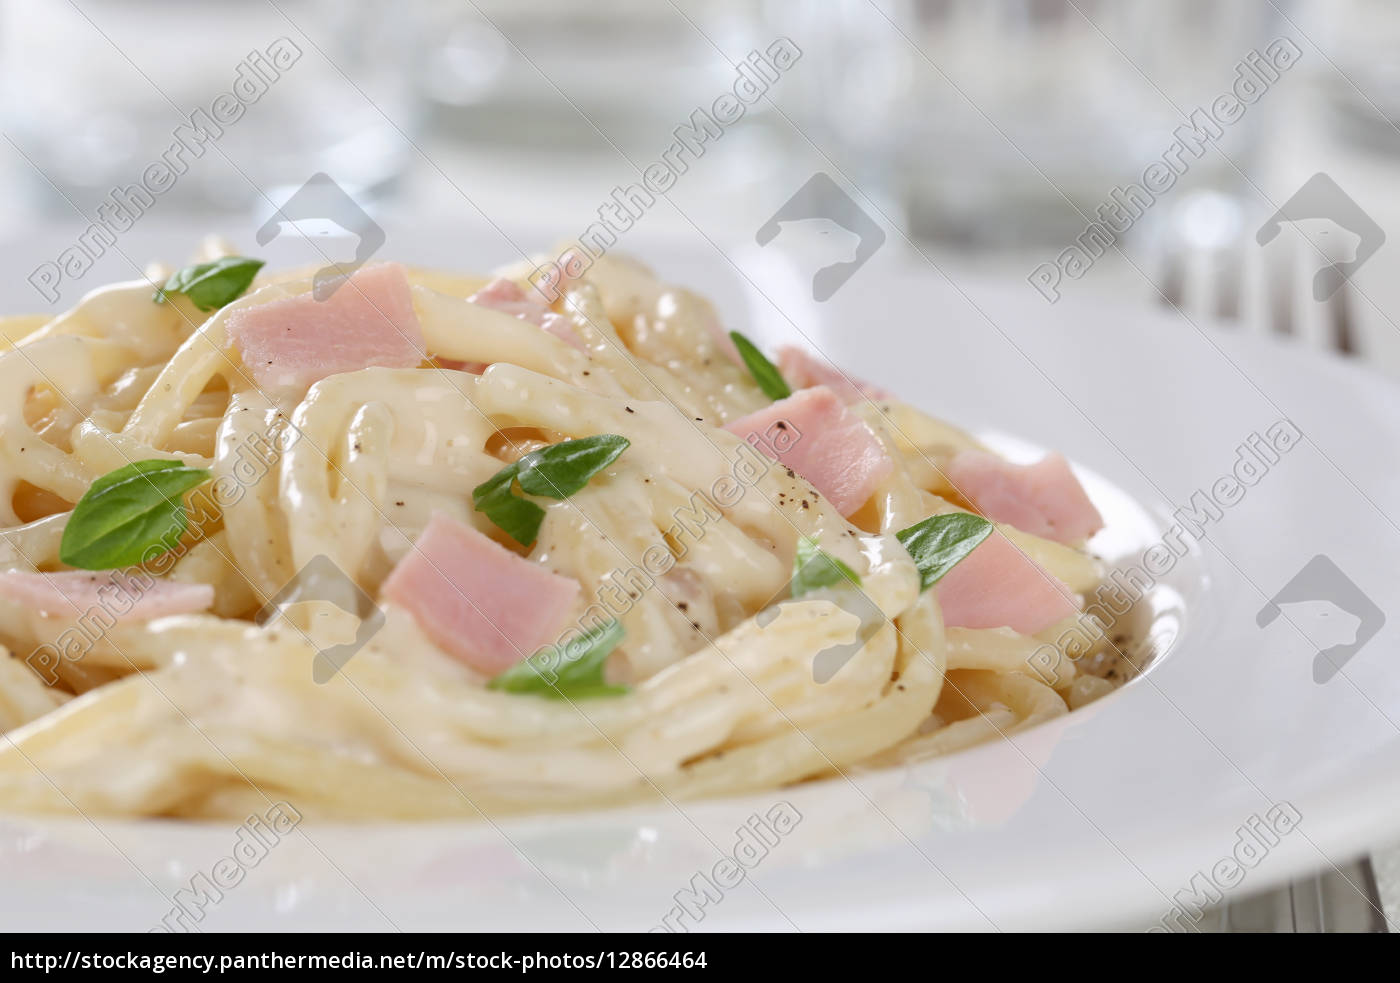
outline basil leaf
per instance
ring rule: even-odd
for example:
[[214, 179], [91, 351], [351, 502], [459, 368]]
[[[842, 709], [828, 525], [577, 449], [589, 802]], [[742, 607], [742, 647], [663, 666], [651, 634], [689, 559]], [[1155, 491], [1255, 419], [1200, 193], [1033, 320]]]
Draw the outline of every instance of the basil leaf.
[[777, 368], [762, 353], [752, 342], [739, 332], [731, 331], [730, 336], [747, 367], [762, 391], [772, 400], [780, 400], [792, 396], [792, 391]]
[[506, 467], [473, 491], [474, 506], [519, 544], [529, 547], [535, 540], [546, 512], [538, 505], [517, 495], [514, 490], [517, 480], [524, 493], [559, 499], [566, 498], [585, 487], [590, 480], [620, 456], [631, 444], [626, 438], [616, 435], [599, 435], [591, 437], [565, 441], [534, 451]]
[[188, 516], [182, 496], [210, 479], [208, 470], [188, 467], [179, 461], [157, 459], [135, 462], [97, 479], [76, 505], [68, 521], [60, 545], [60, 561], [72, 567], [91, 570], [106, 570], [138, 565], [147, 560], [151, 546], [165, 546], [160, 555], [171, 550], [188, 528]]
[[183, 293], [201, 311], [213, 311], [230, 303], [245, 292], [263, 265], [264, 261], [230, 255], [211, 262], [188, 266], [174, 273], [152, 299], [157, 303], [164, 303], [170, 293]]
[[931, 517], [895, 534], [913, 558], [921, 576], [921, 589], [928, 589], [945, 575], [995, 530], [993, 524], [983, 517], [966, 513], [950, 513]]
[[546, 513], [544, 509], [535, 503], [515, 495], [513, 487], [517, 472], [517, 465], [512, 463], [487, 482], [473, 490], [473, 500], [476, 510], [483, 512], [498, 527], [522, 546], [530, 546], [535, 540]]
[[791, 584], [791, 595], [795, 599], [814, 590], [848, 582], [858, 587], [861, 583], [860, 577], [844, 562], [820, 550], [816, 541], [808, 537], [803, 537], [798, 541]]
[[537, 450], [523, 457], [518, 463], [518, 479], [521, 487], [526, 493], [558, 499], [566, 498], [584, 488], [590, 479], [617, 459], [631, 444], [626, 438], [616, 435], [601, 435], [566, 441]]
[[540, 695], [548, 698], [579, 700], [618, 695], [628, 692], [630, 687], [605, 683], [603, 671], [606, 659], [622, 640], [625, 633], [620, 621], [610, 620], [567, 644], [543, 649], [494, 678], [488, 684], [488, 688], [511, 693]]

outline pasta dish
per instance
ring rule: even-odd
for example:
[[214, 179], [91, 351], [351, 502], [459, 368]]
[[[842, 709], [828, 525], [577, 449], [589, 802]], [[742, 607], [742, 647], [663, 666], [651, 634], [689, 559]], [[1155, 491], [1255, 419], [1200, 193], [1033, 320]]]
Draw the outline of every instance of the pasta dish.
[[355, 820], [463, 817], [739, 793], [925, 759], [1032, 726], [1101, 698], [1128, 675], [1109, 612], [1088, 602], [1105, 571], [1086, 545], [1103, 520], [1063, 457], [1013, 464], [966, 434], [803, 348], [765, 353], [699, 298], [628, 259], [564, 254], [560, 261], [468, 277], [380, 262], [342, 273], [274, 272], [212, 240], [191, 265], [96, 290], [60, 316], [0, 319], [0, 651], [0, 810], [189, 818], [240, 817], [284, 799], [303, 814]]

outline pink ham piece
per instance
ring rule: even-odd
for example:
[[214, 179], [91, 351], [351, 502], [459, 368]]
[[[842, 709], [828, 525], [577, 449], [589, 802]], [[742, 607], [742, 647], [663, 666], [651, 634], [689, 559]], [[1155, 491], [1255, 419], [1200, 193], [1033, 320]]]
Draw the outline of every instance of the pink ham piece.
[[116, 622], [141, 622], [169, 616], [202, 612], [211, 607], [216, 599], [211, 585], [178, 583], [150, 577], [142, 573], [69, 571], [54, 573], [0, 572], [0, 598], [32, 608], [48, 616], [77, 619], [91, 614], [100, 619], [104, 615]]
[[468, 302], [495, 310], [534, 324], [580, 351], [585, 351], [584, 344], [563, 315], [555, 312], [539, 297], [528, 295], [516, 282], [498, 277], [481, 290], [467, 298]]
[[397, 565], [383, 585], [383, 597], [409, 611], [427, 635], [447, 653], [491, 678], [557, 640], [582, 589], [577, 581], [558, 575], [507, 550], [470, 526], [437, 512], [415, 544], [412, 552]]
[[582, 280], [585, 272], [592, 266], [592, 260], [576, 248], [570, 248], [561, 253], [556, 261], [547, 262], [537, 268], [530, 278], [531, 285], [551, 303], [559, 298], [563, 293]]
[[1022, 634], [1035, 634], [1077, 612], [1079, 607], [1070, 589], [1020, 550], [1000, 532], [994, 532], [934, 585], [947, 626], [978, 629], [1008, 627]]
[[857, 378], [847, 376], [821, 360], [794, 346], [779, 347], [777, 365], [785, 381], [794, 389], [799, 389], [819, 385], [827, 386], [848, 405], [867, 399], [878, 402], [895, 400], [895, 396], [887, 391]]
[[1087, 539], [1104, 527], [1102, 518], [1063, 456], [1052, 453], [1032, 465], [1016, 465], [983, 451], [962, 451], [954, 458], [948, 469], [948, 479], [983, 515], [998, 522], [1003, 522], [1034, 535], [1073, 545]]
[[[788, 467], [812, 484], [844, 516], [850, 516], [870, 498], [876, 487], [892, 473], [894, 465], [876, 436], [829, 388], [818, 386], [800, 391], [765, 408], [728, 424], [725, 429], [747, 440], [761, 452]], [[790, 430], [797, 436], [779, 444], [774, 438], [774, 433]]]
[[226, 322], [229, 338], [236, 344], [256, 383], [266, 389], [304, 389], [324, 378], [369, 367], [410, 368], [422, 363], [425, 346], [406, 274], [399, 264], [384, 263], [361, 268], [322, 302], [315, 299], [311, 293], [231, 311]]

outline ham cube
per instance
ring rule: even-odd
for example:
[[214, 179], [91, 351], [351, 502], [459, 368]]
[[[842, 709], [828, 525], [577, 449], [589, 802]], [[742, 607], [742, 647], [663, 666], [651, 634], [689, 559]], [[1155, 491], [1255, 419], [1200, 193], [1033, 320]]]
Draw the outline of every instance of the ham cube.
[[258, 387], [272, 390], [303, 390], [325, 377], [371, 367], [410, 368], [423, 362], [425, 346], [406, 274], [399, 264], [384, 263], [361, 268], [325, 300], [316, 300], [311, 293], [231, 311], [227, 319], [227, 331]]
[[436, 512], [410, 552], [383, 583], [382, 596], [410, 612], [426, 634], [447, 653], [491, 678], [559, 639], [581, 590], [578, 581], [557, 575], [503, 547], [470, 526]]
[[69, 571], [54, 573], [0, 572], [0, 598], [34, 609], [47, 616], [76, 619], [91, 615], [95, 622], [141, 622], [169, 616], [202, 612], [211, 607], [215, 599], [215, 589], [210, 585], [179, 583], [154, 578], [142, 573]]
[[481, 289], [467, 298], [468, 302], [489, 308], [529, 322], [542, 327], [547, 316], [554, 313], [542, 298], [529, 296], [515, 281], [504, 278], [495, 278]]
[[1078, 606], [1072, 590], [1027, 556], [1002, 534], [995, 531], [950, 571], [934, 586], [947, 626], [977, 629], [1007, 627], [1022, 634], [1035, 634], [1077, 612]]
[[983, 515], [995, 521], [1006, 523], [1031, 534], [1071, 545], [1084, 541], [1104, 527], [1102, 518], [1063, 456], [1052, 453], [1033, 465], [1016, 465], [983, 451], [963, 451], [954, 458], [948, 469], [948, 479]]
[[[757, 449], [797, 473], [824, 495], [843, 516], [850, 516], [870, 498], [877, 486], [892, 473], [894, 465], [876, 435], [826, 386], [807, 388], [756, 412], [728, 424], [725, 429], [753, 443]], [[792, 436], [778, 443], [771, 436], [779, 424]]]
[[498, 277], [481, 290], [467, 298], [468, 302], [504, 313], [534, 324], [580, 351], [586, 350], [584, 344], [565, 317], [551, 309], [541, 298], [527, 294], [516, 282]]
[[888, 402], [897, 398], [885, 390], [859, 379], [845, 375], [834, 367], [794, 346], [783, 346], [778, 351], [778, 367], [785, 381], [795, 390], [823, 384], [829, 388], [848, 405], [867, 399], [877, 402]]

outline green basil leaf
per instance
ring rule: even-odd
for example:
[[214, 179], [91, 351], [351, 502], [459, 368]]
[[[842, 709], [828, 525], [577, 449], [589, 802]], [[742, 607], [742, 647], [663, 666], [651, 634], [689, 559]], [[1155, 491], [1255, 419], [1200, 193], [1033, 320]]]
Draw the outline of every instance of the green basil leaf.
[[135, 462], [97, 479], [76, 505], [68, 521], [60, 545], [60, 561], [72, 567], [91, 570], [106, 570], [138, 565], [150, 559], [148, 553], [152, 546], [164, 546], [160, 556], [173, 547], [188, 528], [188, 516], [183, 500], [184, 494], [211, 479], [207, 470], [188, 467], [179, 461], [157, 459]]
[[803, 537], [798, 541], [791, 584], [791, 592], [794, 599], [814, 590], [848, 582], [858, 587], [862, 583], [859, 575], [841, 560], [820, 550], [816, 541], [808, 537]]
[[983, 517], [966, 513], [950, 513], [931, 517], [895, 534], [913, 558], [921, 576], [921, 589], [928, 589], [945, 575], [993, 532], [994, 525]]
[[472, 491], [475, 509], [482, 512], [498, 527], [522, 546], [530, 546], [537, 538], [539, 529], [545, 517], [545, 510], [535, 503], [515, 495], [513, 488], [518, 466], [513, 463]]
[[558, 499], [566, 498], [580, 490], [598, 473], [614, 461], [631, 444], [627, 439], [616, 435], [601, 435], [566, 441], [534, 451], [506, 467], [473, 491], [474, 506], [518, 543], [527, 547], [533, 544], [545, 515], [544, 508], [514, 493], [516, 481], [525, 493]]
[[767, 359], [753, 343], [738, 331], [731, 331], [730, 336], [745, 364], [761, 389], [771, 400], [780, 400], [792, 396], [792, 391], [775, 365]]
[[214, 311], [230, 303], [245, 292], [263, 265], [264, 261], [230, 255], [211, 262], [187, 266], [171, 276], [153, 298], [156, 303], [164, 303], [170, 293], [183, 293], [201, 311]]
[[603, 671], [606, 659], [622, 640], [625, 633], [620, 621], [611, 620], [584, 633], [569, 643], [543, 649], [488, 682], [488, 688], [511, 693], [540, 695], [549, 698], [578, 700], [620, 695], [630, 691], [628, 686], [606, 684]]
[[566, 498], [584, 488], [589, 480], [613, 462], [631, 445], [625, 437], [606, 434], [568, 441], [542, 448], [524, 456], [518, 463], [518, 479], [521, 487], [526, 493], [558, 499]]

